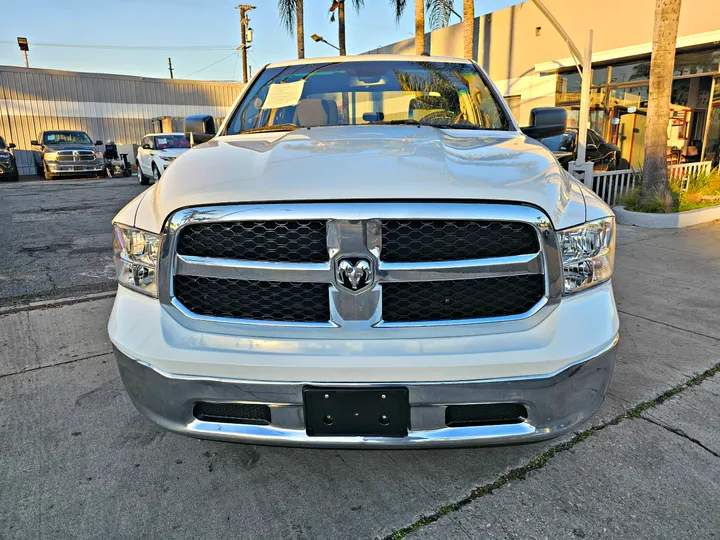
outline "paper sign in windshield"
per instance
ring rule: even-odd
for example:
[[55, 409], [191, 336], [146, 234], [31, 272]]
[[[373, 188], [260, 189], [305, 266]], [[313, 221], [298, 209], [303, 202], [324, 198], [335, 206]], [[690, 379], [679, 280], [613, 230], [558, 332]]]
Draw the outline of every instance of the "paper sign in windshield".
[[297, 105], [301, 97], [304, 85], [304, 79], [291, 83], [271, 84], [264, 102], [261, 109], [273, 109]]
[[165, 145], [167, 144], [167, 139], [165, 138], [158, 138], [158, 144]]

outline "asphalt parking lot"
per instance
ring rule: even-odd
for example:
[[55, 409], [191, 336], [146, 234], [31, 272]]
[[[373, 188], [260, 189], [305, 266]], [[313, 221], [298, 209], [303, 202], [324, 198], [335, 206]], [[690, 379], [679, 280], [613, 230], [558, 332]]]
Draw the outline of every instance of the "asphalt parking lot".
[[677, 232], [621, 228], [614, 281], [622, 336], [613, 382], [602, 410], [578, 432], [553, 441], [521, 446], [451, 450], [397, 451], [351, 451], [274, 448], [195, 440], [163, 432], [134, 410], [119, 380], [105, 329], [112, 303], [113, 277], [110, 221], [116, 211], [145, 188], [128, 179], [0, 184], [0, 350], [0, 538], [378, 538], [609, 538], [718, 538], [720, 531], [720, 418], [716, 413], [720, 391], [720, 223]]

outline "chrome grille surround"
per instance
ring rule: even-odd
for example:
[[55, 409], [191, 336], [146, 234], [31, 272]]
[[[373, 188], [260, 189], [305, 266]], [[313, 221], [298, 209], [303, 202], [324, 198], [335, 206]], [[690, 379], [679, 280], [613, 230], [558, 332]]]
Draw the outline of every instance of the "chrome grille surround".
[[[168, 313], [181, 324], [194, 330], [216, 333], [252, 336], [299, 337], [308, 329], [322, 330], [322, 338], [364, 338], [438, 337], [519, 331], [536, 325], [551, 313], [562, 297], [562, 268], [553, 227], [545, 214], [534, 207], [514, 204], [391, 202], [387, 203], [296, 203], [244, 204], [201, 207], [179, 210], [169, 217], [164, 228], [163, 243], [159, 265], [159, 298]], [[545, 283], [545, 294], [532, 308], [522, 314], [478, 319], [442, 320], [388, 323], [382, 320], [382, 286], [383, 282], [436, 281], [527, 275], [543, 274]], [[382, 261], [382, 219], [409, 220], [451, 220], [521, 222], [532, 225], [537, 233], [540, 247], [539, 252], [522, 255], [455, 261], [386, 263]], [[175, 274], [230, 279], [323, 283], [330, 283], [330, 320], [326, 322], [298, 322], [234, 319], [198, 315], [185, 307], [174, 295], [173, 284]], [[327, 221], [327, 247], [330, 260], [324, 263], [295, 263], [225, 259], [179, 255], [176, 250], [179, 231], [185, 226], [196, 223], [252, 221], [297, 221], [318, 219]], [[336, 266], [340, 259], [364, 258], [374, 266], [371, 285], [357, 291], [336, 287]]]
[[57, 161], [60, 162], [93, 161], [96, 159], [94, 151], [88, 150], [61, 150], [57, 152]]

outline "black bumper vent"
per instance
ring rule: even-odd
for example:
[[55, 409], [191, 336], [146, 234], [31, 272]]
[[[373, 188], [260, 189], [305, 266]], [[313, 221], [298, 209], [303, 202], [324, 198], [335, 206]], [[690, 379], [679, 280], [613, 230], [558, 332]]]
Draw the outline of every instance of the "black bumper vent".
[[422, 262], [475, 259], [536, 253], [539, 249], [537, 233], [531, 224], [515, 222], [440, 220], [387, 220], [382, 222], [382, 239], [381, 260], [388, 262]]
[[446, 407], [446, 417], [445, 422], [448, 427], [460, 427], [475, 426], [498, 425], [522, 423], [527, 419], [528, 415], [526, 407], [520, 404], [514, 403], [503, 403], [501, 404], [455, 405]]
[[382, 284], [383, 320], [387, 322], [411, 322], [474, 319], [518, 315], [526, 312], [542, 299], [545, 291], [544, 276], [537, 274], [530, 275], [448, 281], [386, 283]]
[[311, 283], [272, 282], [212, 278], [178, 275], [174, 279], [174, 295], [186, 308], [195, 314], [227, 318], [293, 322], [328, 322], [330, 317], [328, 284]]
[[193, 415], [199, 420], [212, 422], [242, 424], [269, 425], [271, 419], [269, 406], [260, 404], [213, 403], [205, 402], [199, 402], [194, 406]]
[[180, 230], [176, 251], [181, 255], [249, 260], [254, 261], [291, 262], [326, 262], [329, 258], [326, 243], [326, 221], [316, 220], [312, 221], [263, 221], [203, 223], [189, 225]]

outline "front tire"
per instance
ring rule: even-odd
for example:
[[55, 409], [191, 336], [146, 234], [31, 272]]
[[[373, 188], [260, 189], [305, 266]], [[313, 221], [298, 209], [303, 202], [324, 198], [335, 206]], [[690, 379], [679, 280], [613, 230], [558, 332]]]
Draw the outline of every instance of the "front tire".
[[45, 180], [50, 181], [54, 179], [53, 175], [50, 173], [46, 163], [43, 164], [43, 168], [44, 176]]
[[138, 180], [141, 185], [149, 185], [149, 177], [144, 176], [142, 169], [139, 162], [136, 163], [137, 167]]
[[153, 183], [157, 183], [159, 181], [161, 174], [155, 164], [154, 163], [152, 167], [153, 177]]

